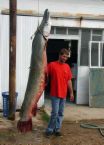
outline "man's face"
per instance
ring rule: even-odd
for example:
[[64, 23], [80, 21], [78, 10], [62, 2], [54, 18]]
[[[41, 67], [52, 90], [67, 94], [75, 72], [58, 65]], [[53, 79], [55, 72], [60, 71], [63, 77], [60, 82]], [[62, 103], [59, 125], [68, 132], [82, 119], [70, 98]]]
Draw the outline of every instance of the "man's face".
[[66, 54], [61, 54], [63, 55], [59, 55], [59, 60], [61, 63], [65, 63], [67, 60], [69, 56]]

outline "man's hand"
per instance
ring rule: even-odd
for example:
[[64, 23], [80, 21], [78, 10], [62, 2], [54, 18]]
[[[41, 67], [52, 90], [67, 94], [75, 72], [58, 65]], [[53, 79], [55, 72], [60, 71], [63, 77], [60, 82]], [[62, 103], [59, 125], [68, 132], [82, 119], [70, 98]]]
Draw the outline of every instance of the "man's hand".
[[73, 102], [74, 100], [74, 96], [70, 96], [70, 101]]
[[68, 86], [70, 94], [70, 101], [73, 102], [74, 101], [74, 97], [73, 92], [72, 83], [70, 79], [68, 82]]

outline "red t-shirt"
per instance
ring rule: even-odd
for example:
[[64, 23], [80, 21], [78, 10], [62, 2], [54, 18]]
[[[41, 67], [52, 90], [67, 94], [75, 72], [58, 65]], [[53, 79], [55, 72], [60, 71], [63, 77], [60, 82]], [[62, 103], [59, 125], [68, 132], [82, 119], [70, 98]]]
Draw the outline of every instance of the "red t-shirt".
[[61, 98], [66, 98], [68, 85], [68, 80], [71, 80], [72, 76], [72, 75], [69, 65], [65, 63], [61, 63], [57, 61], [53, 62], [52, 62], [48, 64], [48, 74], [50, 78], [50, 94], [51, 96], [55, 96]]

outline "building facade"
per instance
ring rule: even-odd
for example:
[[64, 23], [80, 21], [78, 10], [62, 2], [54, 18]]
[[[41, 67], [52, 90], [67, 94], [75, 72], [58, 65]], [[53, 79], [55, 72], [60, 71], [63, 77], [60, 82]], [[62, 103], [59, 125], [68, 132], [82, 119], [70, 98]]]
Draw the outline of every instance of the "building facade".
[[[17, 108], [20, 108], [23, 100], [28, 78], [29, 69], [31, 53], [31, 49], [32, 41], [31, 37], [36, 30], [39, 23], [40, 23], [45, 9], [49, 9], [51, 16], [52, 27], [47, 47], [47, 54], [48, 62], [52, 61], [56, 59], [59, 51], [62, 47], [71, 48], [71, 57], [68, 63], [72, 66], [73, 76], [73, 84], [75, 95], [75, 104], [86, 104], [90, 106], [92, 97], [91, 94], [90, 84], [91, 80], [90, 75], [90, 70], [93, 68], [99, 69], [103, 69], [104, 63], [104, 57], [103, 53], [104, 47], [104, 0], [78, 0], [80, 1], [74, 0], [62, 0], [58, 1], [52, 0], [54, 1], [48, 0], [18, 0], [17, 5], [17, 34], [16, 38], [17, 42], [16, 49], [16, 90], [18, 93]], [[2, 108], [2, 92], [8, 91], [9, 87], [9, 15], [8, 11], [9, 7], [9, 0], [1, 0], [2, 4], [0, 8], [0, 108]], [[38, 105], [41, 106], [44, 104], [44, 93], [40, 100]], [[104, 92], [102, 90], [102, 97]]]

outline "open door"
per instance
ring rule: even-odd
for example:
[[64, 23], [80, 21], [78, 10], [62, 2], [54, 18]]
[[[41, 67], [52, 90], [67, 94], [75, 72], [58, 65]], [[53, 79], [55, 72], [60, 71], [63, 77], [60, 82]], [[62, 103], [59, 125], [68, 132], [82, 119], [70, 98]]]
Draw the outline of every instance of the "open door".
[[101, 42], [90, 41], [89, 50], [89, 63], [90, 67], [89, 78], [89, 106], [92, 107], [104, 107], [104, 42], [100, 41]]
[[[58, 60], [59, 51], [63, 48], [69, 48], [69, 41], [70, 43], [71, 56], [70, 59], [68, 59], [66, 63], [68, 63], [68, 64], [71, 68], [73, 75], [72, 81], [74, 93], [75, 99], [73, 103], [76, 103], [77, 89], [77, 58], [78, 44], [78, 40], [58, 39], [50, 39], [48, 40], [47, 49], [47, 61], [48, 63], [52, 61]], [[50, 85], [49, 83], [46, 87], [45, 91], [45, 95], [48, 99], [50, 90]], [[65, 101], [70, 102], [70, 95], [68, 92], [67, 96], [67, 100]]]

